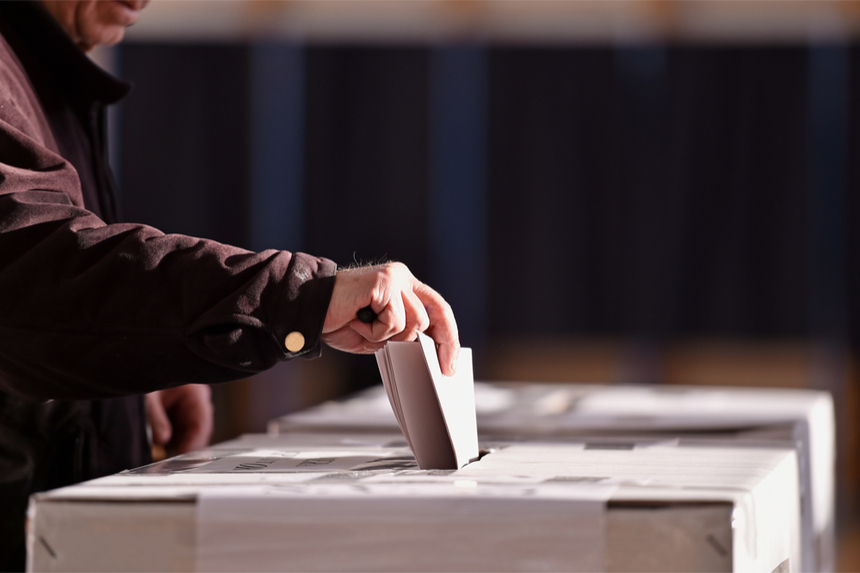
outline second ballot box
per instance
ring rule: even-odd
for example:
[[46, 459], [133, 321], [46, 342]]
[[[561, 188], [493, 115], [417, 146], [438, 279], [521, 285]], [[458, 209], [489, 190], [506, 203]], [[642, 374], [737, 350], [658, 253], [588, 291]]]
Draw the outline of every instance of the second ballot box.
[[[599, 385], [564, 383], [506, 383], [476, 382], [475, 389], [478, 428], [480, 439], [540, 439], [563, 443], [572, 440], [674, 439], [684, 445], [748, 448], [788, 447], [795, 450], [798, 460], [799, 493], [802, 510], [801, 527], [802, 571], [832, 571], [835, 565], [835, 425], [832, 398], [826, 391], [689, 386]], [[330, 402], [271, 421], [268, 430], [274, 435], [298, 431], [363, 433], [377, 431], [397, 431], [397, 425], [382, 386], [377, 386], [340, 400]]]
[[674, 441], [484, 442], [481, 459], [455, 471], [420, 471], [401, 437], [391, 432], [379, 434], [296, 433], [284, 436], [254, 435], [138, 469], [34, 496], [30, 508], [28, 569], [32, 571], [709, 571], [780, 572], [801, 570], [797, 458], [794, 449], [683, 446]]

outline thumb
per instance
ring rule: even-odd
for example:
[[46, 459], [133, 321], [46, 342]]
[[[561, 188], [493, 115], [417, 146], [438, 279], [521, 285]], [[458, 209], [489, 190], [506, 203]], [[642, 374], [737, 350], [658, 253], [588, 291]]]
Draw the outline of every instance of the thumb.
[[155, 392], [146, 395], [146, 400], [147, 420], [152, 431], [153, 444], [163, 446], [168, 443], [172, 435], [172, 426], [166, 412], [160, 396], [159, 392]]

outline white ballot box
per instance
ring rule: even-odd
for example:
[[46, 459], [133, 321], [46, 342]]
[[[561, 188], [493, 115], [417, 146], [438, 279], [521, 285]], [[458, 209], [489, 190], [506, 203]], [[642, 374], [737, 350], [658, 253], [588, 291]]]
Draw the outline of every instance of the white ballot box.
[[[626, 435], [641, 439], [677, 438], [681, 444], [702, 446], [728, 444], [738, 447], [792, 447], [797, 452], [802, 512], [802, 571], [832, 571], [835, 565], [835, 426], [832, 399], [829, 393], [810, 390], [675, 386], [497, 383], [475, 382], [475, 391], [478, 431], [481, 439], [534, 439], [564, 441], [575, 439], [621, 439]], [[384, 391], [380, 385], [343, 400], [330, 402], [274, 420], [268, 425], [271, 435], [294, 431], [339, 432], [397, 431], [397, 425]]]
[[135, 470], [34, 496], [30, 506], [28, 570], [36, 571], [712, 571], [774, 572], [800, 571], [798, 482], [795, 450], [775, 448], [684, 447], [674, 442], [486, 443], [480, 459], [458, 470], [420, 470], [401, 437], [394, 434], [251, 436]]

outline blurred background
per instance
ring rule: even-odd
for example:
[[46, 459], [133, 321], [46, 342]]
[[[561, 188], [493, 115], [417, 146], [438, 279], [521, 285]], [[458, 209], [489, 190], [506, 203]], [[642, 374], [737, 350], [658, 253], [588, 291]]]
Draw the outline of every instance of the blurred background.
[[[463, 344], [474, 348], [476, 379], [767, 386], [823, 389], [832, 392], [838, 409], [838, 516], [844, 527], [843, 571], [860, 545], [855, 526], [860, 488], [857, 355], [860, 320], [860, 1], [723, 1], [313, 0], [153, 1], [121, 46], [97, 54], [103, 64], [136, 85], [130, 97], [114, 112], [112, 158], [121, 187], [124, 218], [174, 232], [203, 236], [253, 249], [284, 248], [329, 257], [341, 264], [399, 259], [447, 298], [457, 314]], [[247, 431], [264, 431], [266, 420], [380, 382], [375, 360], [325, 349], [321, 361], [296, 360], [252, 379], [215, 387], [218, 442]]]

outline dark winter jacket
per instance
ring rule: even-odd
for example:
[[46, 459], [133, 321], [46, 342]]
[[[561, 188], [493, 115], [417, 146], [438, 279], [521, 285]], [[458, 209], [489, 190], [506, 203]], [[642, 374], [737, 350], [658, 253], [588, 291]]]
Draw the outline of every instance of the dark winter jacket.
[[[241, 378], [298, 355], [316, 356], [336, 268], [330, 260], [276, 250], [256, 253], [199, 238], [164, 234], [146, 225], [118, 223], [113, 180], [107, 162], [105, 107], [121, 99], [130, 88], [92, 63], [42, 7], [34, 2], [0, 2], [0, 357], [0, 569], [22, 568], [24, 511], [29, 493], [111, 473], [148, 461], [141, 393], [188, 383], [213, 383]], [[285, 348], [285, 337], [294, 330], [303, 333], [306, 344], [293, 354]]]

